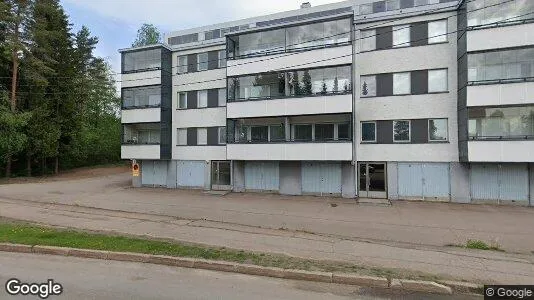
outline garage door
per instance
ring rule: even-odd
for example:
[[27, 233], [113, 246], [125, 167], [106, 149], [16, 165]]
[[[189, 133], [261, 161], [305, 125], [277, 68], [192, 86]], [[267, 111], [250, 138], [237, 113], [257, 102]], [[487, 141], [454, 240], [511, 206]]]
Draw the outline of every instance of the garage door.
[[204, 161], [177, 161], [177, 186], [182, 187], [204, 187], [205, 181], [205, 171], [206, 165]]
[[141, 161], [141, 172], [142, 176], [141, 177], [142, 185], [161, 186], [166, 186], [167, 172], [167, 161]]
[[398, 191], [399, 197], [422, 199], [429, 198], [449, 199], [450, 195], [449, 163], [398, 163]]
[[245, 162], [245, 190], [270, 191], [279, 191], [279, 162]]
[[341, 194], [342, 185], [341, 181], [341, 163], [308, 162], [304, 162], [302, 165], [302, 189], [303, 193], [324, 194]]
[[471, 199], [477, 200], [528, 201], [529, 184], [528, 181], [528, 169], [527, 164], [513, 164], [472, 164], [470, 170], [470, 179]]

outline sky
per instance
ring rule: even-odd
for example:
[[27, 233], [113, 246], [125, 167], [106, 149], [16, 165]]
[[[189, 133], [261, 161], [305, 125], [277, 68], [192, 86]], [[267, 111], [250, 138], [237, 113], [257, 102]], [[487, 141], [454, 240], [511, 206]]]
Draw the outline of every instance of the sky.
[[[151, 23], [158, 27], [162, 35], [168, 32], [236, 20], [289, 10], [298, 9], [301, 3], [308, 0], [61, 0], [64, 9], [67, 14], [74, 31], [78, 31], [84, 25], [89, 28], [92, 34], [100, 39], [95, 51], [96, 55], [107, 59], [115, 72], [120, 73], [120, 56], [117, 51], [122, 48], [128, 48], [135, 39], [137, 31], [143, 23]], [[309, 0], [313, 6], [336, 2], [340, 0]]]

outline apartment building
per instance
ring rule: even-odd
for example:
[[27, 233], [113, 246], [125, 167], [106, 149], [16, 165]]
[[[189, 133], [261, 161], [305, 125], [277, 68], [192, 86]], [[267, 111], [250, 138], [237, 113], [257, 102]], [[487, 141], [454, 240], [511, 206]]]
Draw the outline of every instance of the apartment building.
[[385, 1], [351, 0], [314, 7], [305, 2], [298, 10], [168, 33], [164, 44], [122, 50], [122, 87], [123, 159], [134, 159], [141, 164], [141, 176], [134, 178], [134, 186], [156, 186], [213, 190], [272, 192], [290, 195], [320, 195], [372, 198], [534, 204], [534, 33], [534, 5], [528, 1], [452, 0], [393, 0]]

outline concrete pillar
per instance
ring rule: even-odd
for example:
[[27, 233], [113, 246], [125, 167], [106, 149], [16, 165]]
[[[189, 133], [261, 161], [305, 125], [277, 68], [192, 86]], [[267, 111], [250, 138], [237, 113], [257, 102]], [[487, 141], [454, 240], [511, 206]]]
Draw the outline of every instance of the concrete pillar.
[[301, 163], [300, 161], [279, 161], [280, 191], [279, 189], [280, 194], [291, 195], [301, 195], [302, 193]]
[[233, 191], [236, 192], [244, 192], [245, 190], [245, 162], [243, 161], [232, 161], [233, 185]]
[[532, 164], [529, 164], [529, 182], [530, 206], [534, 206], [534, 163], [530, 163]]
[[286, 141], [290, 141], [291, 137], [289, 118], [287, 117], [284, 118], [285, 134], [285, 139]]
[[142, 161], [137, 161], [138, 164], [140, 169], [139, 176], [136, 177], [132, 176], [132, 186], [135, 187], [141, 187], [142, 185], [142, 184], [143, 166]]
[[470, 195], [469, 167], [468, 163], [450, 162], [450, 174], [451, 202], [463, 203], [467, 203], [471, 202]]
[[176, 160], [170, 160], [168, 161], [167, 170], [167, 180], [166, 187], [169, 188], [176, 188], [177, 186], [177, 164]]
[[386, 172], [387, 180], [387, 195], [388, 199], [393, 200], [397, 200], [399, 199], [398, 192], [398, 163], [396, 162], [387, 162], [386, 166], [387, 170]]
[[356, 191], [354, 166], [349, 162], [342, 162], [342, 197], [345, 198], [355, 198], [356, 196]]
[[204, 161], [205, 165], [204, 171], [205, 169], [204, 176], [204, 190], [211, 190], [211, 161]]

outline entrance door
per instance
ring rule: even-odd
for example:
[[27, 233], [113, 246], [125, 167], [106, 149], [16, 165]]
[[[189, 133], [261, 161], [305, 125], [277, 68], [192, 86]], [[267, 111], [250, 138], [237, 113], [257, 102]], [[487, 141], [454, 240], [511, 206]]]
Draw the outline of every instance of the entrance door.
[[231, 189], [231, 168], [230, 161], [212, 161], [211, 175], [211, 179], [212, 189], [217, 190], [227, 190]]
[[386, 163], [359, 163], [359, 197], [378, 198], [387, 198], [386, 185]]

